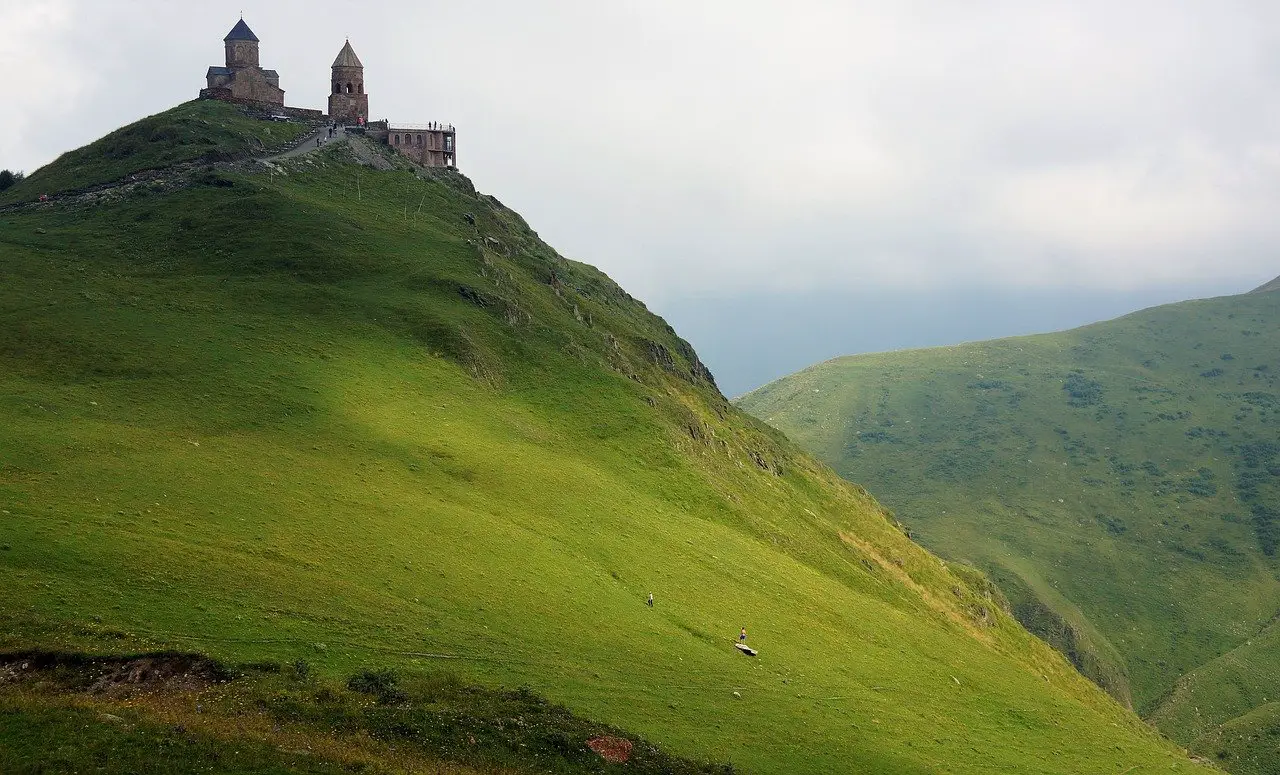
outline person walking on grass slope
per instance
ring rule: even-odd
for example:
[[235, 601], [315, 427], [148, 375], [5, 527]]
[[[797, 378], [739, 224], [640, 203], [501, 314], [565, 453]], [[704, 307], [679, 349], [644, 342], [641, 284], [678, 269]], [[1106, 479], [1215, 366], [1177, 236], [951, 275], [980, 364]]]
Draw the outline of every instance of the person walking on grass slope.
[[747, 631], [744, 625], [741, 629], [739, 637], [739, 642], [745, 643], [747, 636]]
[[652, 592], [648, 592], [647, 603], [648, 607], [652, 608], [654, 605], [654, 597]]

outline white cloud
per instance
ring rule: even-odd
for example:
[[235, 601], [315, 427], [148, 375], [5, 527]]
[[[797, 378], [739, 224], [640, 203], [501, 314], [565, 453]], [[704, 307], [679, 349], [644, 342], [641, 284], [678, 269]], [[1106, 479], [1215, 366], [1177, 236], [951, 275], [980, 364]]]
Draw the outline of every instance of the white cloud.
[[[347, 35], [364, 60], [374, 113], [410, 121], [447, 120], [460, 125], [459, 163], [481, 186], [516, 208], [565, 254], [598, 264], [642, 297], [779, 288], [946, 286], [960, 279], [1039, 287], [1063, 281], [1108, 288], [1231, 276], [1246, 285], [1278, 274], [1276, 217], [1280, 193], [1280, 8], [1269, 2], [981, 0], [727, 2], [723, 0], [386, 2], [359, 14], [335, 0], [289, 1], [246, 6], [246, 18], [263, 40], [263, 64], [278, 69], [293, 104], [323, 105], [328, 64]], [[128, 3], [0, 0], [0, 29], [16, 41], [0, 57], [49, 64], [31, 76], [41, 86], [18, 98], [19, 120], [0, 124], [0, 165], [30, 167], [131, 119], [193, 96], [235, 16], [203, 3], [144, 0]]]
[[52, 123], [74, 119], [76, 102], [84, 90], [92, 86], [92, 78], [78, 72], [71, 40], [74, 24], [73, 4], [68, 0], [50, 0], [36, 4], [7, 0], [0, 7], [0, 72], [6, 73], [4, 129], [0, 133], [0, 165], [22, 170], [23, 163], [5, 164], [9, 159], [27, 159], [36, 134]]

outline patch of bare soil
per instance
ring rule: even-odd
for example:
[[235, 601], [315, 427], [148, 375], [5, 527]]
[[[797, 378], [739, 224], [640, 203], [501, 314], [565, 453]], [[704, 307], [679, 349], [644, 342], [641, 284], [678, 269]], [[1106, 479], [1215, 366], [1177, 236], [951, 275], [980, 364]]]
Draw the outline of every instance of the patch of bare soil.
[[102, 695], [117, 697], [141, 691], [163, 689], [190, 691], [229, 680], [230, 676], [220, 664], [203, 656], [173, 652], [119, 657], [91, 657], [75, 654], [36, 651], [16, 654], [0, 655], [0, 684], [29, 680], [53, 678], [55, 682]]
[[136, 658], [108, 669], [90, 686], [90, 692], [112, 695], [130, 692], [134, 690], [166, 689], [186, 691], [197, 689], [226, 680], [226, 675], [220, 666], [208, 659], [186, 655], [156, 655]]
[[587, 742], [588, 747], [607, 761], [613, 763], [625, 763], [630, 759], [634, 743], [627, 739], [606, 735], [591, 738]]

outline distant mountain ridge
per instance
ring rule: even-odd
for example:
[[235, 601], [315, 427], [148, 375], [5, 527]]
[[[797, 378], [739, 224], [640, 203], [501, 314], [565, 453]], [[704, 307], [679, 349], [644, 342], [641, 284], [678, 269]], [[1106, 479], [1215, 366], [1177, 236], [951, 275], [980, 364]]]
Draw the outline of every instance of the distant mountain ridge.
[[949, 558], [974, 563], [990, 574], [1008, 595], [1020, 620], [1062, 651], [1086, 674], [1183, 742], [1240, 773], [1280, 773], [1280, 753], [1262, 757], [1249, 735], [1280, 736], [1280, 640], [1280, 349], [1280, 295], [1276, 280], [1250, 294], [1162, 306], [1067, 332], [929, 349], [840, 358], [813, 366], [742, 397], [737, 404], [788, 434], [851, 480], [867, 486], [893, 508], [919, 541]]

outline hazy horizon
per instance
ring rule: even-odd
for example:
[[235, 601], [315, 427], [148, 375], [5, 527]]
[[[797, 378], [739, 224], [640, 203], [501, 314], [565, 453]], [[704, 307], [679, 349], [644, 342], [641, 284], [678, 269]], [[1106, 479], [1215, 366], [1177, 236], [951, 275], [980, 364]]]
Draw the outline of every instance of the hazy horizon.
[[1120, 317], [1150, 307], [1194, 299], [1242, 293], [1254, 289], [1206, 284], [1193, 286], [1156, 286], [1135, 291], [1107, 293], [1068, 288], [1038, 291], [1002, 292], [980, 289], [883, 297], [845, 292], [792, 296], [668, 299], [653, 308], [695, 347], [727, 397], [735, 398], [782, 377], [831, 358], [904, 349], [947, 346], [992, 339], [1060, 331]]

